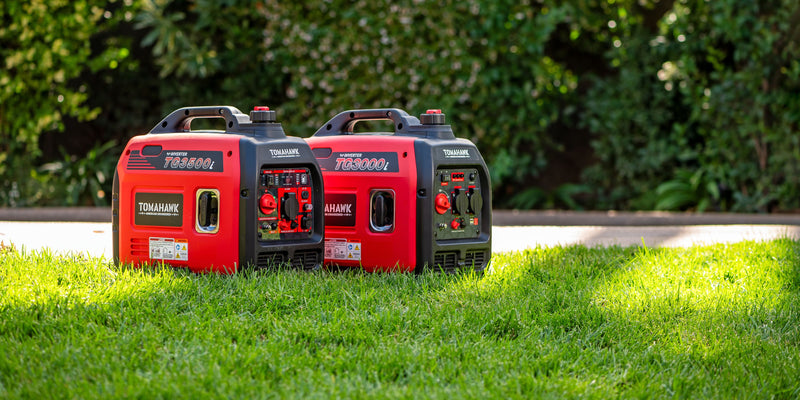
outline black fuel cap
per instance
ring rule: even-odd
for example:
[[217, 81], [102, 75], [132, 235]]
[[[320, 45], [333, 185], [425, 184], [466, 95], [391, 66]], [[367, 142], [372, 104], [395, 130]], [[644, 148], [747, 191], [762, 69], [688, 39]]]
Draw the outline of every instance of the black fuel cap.
[[441, 125], [445, 124], [445, 116], [440, 109], [429, 109], [425, 113], [420, 115], [420, 122], [424, 125]]
[[256, 106], [250, 113], [250, 118], [253, 123], [259, 123], [276, 122], [276, 113], [274, 110], [270, 110], [268, 106]]

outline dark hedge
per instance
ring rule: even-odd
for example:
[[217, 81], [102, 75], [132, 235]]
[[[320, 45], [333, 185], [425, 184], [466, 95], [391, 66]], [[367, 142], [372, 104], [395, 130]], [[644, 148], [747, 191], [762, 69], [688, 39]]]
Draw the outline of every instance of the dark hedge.
[[131, 136], [145, 132], [171, 110], [188, 105], [231, 104], [244, 110], [255, 105], [273, 106], [288, 133], [307, 137], [336, 112], [357, 107], [400, 107], [416, 115], [428, 108], [442, 108], [459, 136], [475, 141], [492, 169], [495, 207], [546, 208], [686, 209], [740, 211], [781, 211], [798, 209], [800, 150], [798, 135], [800, 8], [796, 1], [697, 0], [693, 1], [422, 1], [404, 2], [354, 1], [293, 2], [233, 0], [160, 1], [6, 2], [1, 6], [0, 49], [6, 67], [0, 74], [0, 179], [6, 189], [0, 195], [0, 204], [104, 204], [120, 146]]

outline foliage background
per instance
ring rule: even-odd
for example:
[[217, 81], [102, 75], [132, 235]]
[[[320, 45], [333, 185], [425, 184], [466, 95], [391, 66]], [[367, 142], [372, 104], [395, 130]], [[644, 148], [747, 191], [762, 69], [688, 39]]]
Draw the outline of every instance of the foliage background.
[[336, 112], [357, 107], [401, 107], [416, 115], [429, 108], [443, 108], [457, 135], [475, 141], [492, 169], [495, 207], [598, 209], [682, 209], [756, 212], [795, 211], [799, 206], [800, 138], [796, 135], [800, 111], [800, 4], [791, 0], [746, 1], [742, 0], [579, 0], [402, 2], [329, 0], [312, 4], [266, 0], [147, 0], [9, 1], [0, 6], [0, 168], [0, 206], [107, 204], [114, 164], [127, 138], [146, 132], [168, 112], [186, 105], [231, 104], [242, 109], [265, 104], [277, 109], [287, 133], [307, 137]]

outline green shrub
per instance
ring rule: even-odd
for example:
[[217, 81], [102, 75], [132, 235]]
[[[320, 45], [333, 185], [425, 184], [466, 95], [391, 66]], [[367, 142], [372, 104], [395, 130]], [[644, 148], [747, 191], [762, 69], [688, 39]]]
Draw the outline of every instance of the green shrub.
[[106, 206], [110, 204], [110, 190], [119, 153], [116, 142], [111, 141], [102, 144], [98, 144], [81, 157], [73, 156], [62, 152], [62, 159], [42, 165], [37, 172], [39, 179], [43, 184], [43, 197], [39, 205], [68, 206]]
[[[6, 65], [0, 73], [0, 182], [0, 205], [53, 204], [52, 193], [64, 192], [39, 164], [54, 162], [76, 165], [86, 149], [73, 147], [65, 156], [52, 151], [45, 160], [38, 146], [39, 135], [69, 127], [68, 139], [93, 131], [96, 143], [125, 142], [130, 136], [143, 133], [170, 111], [186, 105], [230, 104], [243, 108], [261, 104], [274, 107], [288, 134], [307, 137], [335, 113], [351, 108], [398, 107], [417, 115], [429, 108], [442, 108], [457, 135], [476, 141], [491, 169], [496, 207], [538, 207], [752, 211], [792, 210], [800, 207], [800, 139], [796, 134], [800, 117], [800, 5], [790, 0], [747, 1], [743, 0], [617, 0], [613, 2], [589, 0], [398, 2], [332, 0], [318, 3], [247, 0], [159, 0], [22, 2], [14, 0], [1, 6], [0, 53]], [[77, 203], [103, 204], [96, 194], [111, 189], [107, 180], [101, 190], [85, 185]], [[577, 143], [591, 142], [593, 154], [558, 162]]]
[[[556, 26], [568, 17], [569, 6], [546, 4], [527, 5], [514, 1], [465, 1], [401, 3], [366, 1], [334, 1], [318, 3], [209, 0], [183, 3], [147, 4], [137, 19], [139, 27], [146, 30], [145, 43], [151, 47], [163, 74], [165, 91], [172, 94], [161, 111], [165, 113], [188, 103], [229, 103], [242, 107], [265, 103], [277, 107], [279, 118], [289, 135], [308, 136], [338, 112], [353, 108], [398, 107], [417, 115], [429, 108], [442, 108], [457, 135], [477, 142], [491, 165], [494, 182], [502, 187], [538, 175], [546, 165], [547, 152], [556, 149], [549, 128], [562, 117], [577, 85], [576, 77], [545, 54], [545, 47]], [[499, 199], [500, 204], [507, 204], [508, 199]]]
[[115, 0], [27, 0], [23, 1], [4, 1], [0, 6], [0, 58], [4, 64], [0, 72], [0, 188], [0, 205], [24, 206], [38, 203], [44, 198], [42, 176], [34, 169], [37, 157], [42, 154], [37, 141], [43, 132], [64, 130], [64, 118], [71, 117], [81, 121], [92, 120], [101, 110], [85, 106], [91, 91], [100, 88], [91, 88], [76, 79], [83, 73], [116, 68], [128, 55], [127, 51], [110, 43], [100, 49], [93, 49], [89, 42], [94, 34], [124, 18], [124, 14], [110, 11], [119, 7]]
[[[623, 45], [608, 52], [610, 62], [619, 66], [617, 77], [598, 79], [589, 95], [585, 124], [596, 134], [594, 147], [600, 161], [585, 177], [600, 188], [599, 207], [652, 208], [657, 203], [670, 209], [703, 208], [712, 205], [715, 209], [737, 211], [761, 211], [794, 209], [799, 206], [800, 141], [797, 136], [800, 113], [800, 64], [798, 60], [800, 37], [800, 7], [797, 2], [786, 0], [755, 2], [740, 0], [711, 1], [676, 1], [672, 9], [660, 20], [656, 34], [643, 32], [620, 39]], [[675, 191], [662, 186], [660, 199], [655, 189], [663, 183], [688, 176], [701, 176], [705, 182], [690, 201], [671, 202], [669, 198]]]

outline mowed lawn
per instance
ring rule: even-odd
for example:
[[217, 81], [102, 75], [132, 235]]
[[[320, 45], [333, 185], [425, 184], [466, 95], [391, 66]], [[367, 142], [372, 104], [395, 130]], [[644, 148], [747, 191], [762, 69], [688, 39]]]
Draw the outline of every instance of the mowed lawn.
[[0, 256], [0, 398], [565, 398], [579, 397], [602, 398], [800, 398], [800, 243], [787, 239], [680, 249], [557, 247], [494, 255], [492, 269], [485, 274], [367, 274], [359, 272], [258, 271], [231, 276], [199, 275], [168, 268], [116, 267], [106, 261], [5, 249]]

